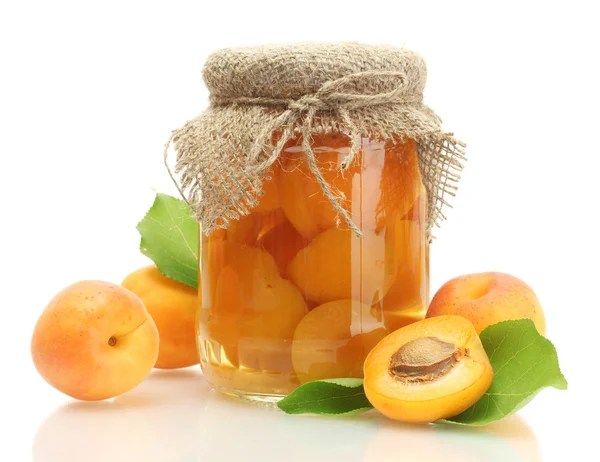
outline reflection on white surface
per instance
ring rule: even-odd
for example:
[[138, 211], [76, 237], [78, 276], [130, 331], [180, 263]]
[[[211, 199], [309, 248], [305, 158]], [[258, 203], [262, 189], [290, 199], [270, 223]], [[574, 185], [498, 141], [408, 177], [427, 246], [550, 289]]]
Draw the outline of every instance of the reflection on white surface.
[[405, 425], [388, 420], [374, 412], [347, 418], [331, 418], [312, 416], [288, 416], [273, 408], [232, 400], [211, 389], [196, 369], [176, 371], [156, 371], [138, 388], [109, 402], [92, 403], [72, 402], [61, 407], [51, 414], [39, 428], [33, 446], [34, 462], [159, 461], [163, 462], [272, 460], [305, 461], [383, 462], [401, 460], [460, 462], [483, 461], [540, 461], [541, 457], [534, 434], [520, 417], [513, 417], [481, 429], [444, 426]]

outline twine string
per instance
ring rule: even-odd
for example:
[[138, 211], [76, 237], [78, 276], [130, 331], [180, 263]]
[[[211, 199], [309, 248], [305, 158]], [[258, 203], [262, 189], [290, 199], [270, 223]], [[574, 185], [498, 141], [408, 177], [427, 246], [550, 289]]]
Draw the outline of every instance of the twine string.
[[395, 143], [405, 137], [416, 142], [419, 171], [427, 196], [427, 235], [446, 218], [441, 208], [449, 206], [448, 196], [454, 196], [466, 156], [464, 143], [442, 128], [440, 118], [422, 102], [427, 72], [425, 61], [413, 51], [386, 45], [377, 46], [345, 42], [337, 44], [296, 44], [225, 49], [214, 52], [206, 61], [201, 75], [209, 91], [210, 105], [208, 109], [173, 132], [164, 149], [164, 161], [178, 191], [191, 208], [206, 235], [248, 214], [259, 201], [268, 172], [291, 140], [297, 138], [303, 161], [307, 162], [307, 175], [320, 185], [319, 189], [337, 212], [336, 223], [348, 223], [355, 235], [361, 232], [351, 221], [351, 216], [362, 226], [342, 192], [324, 180], [329, 166], [322, 164], [318, 150], [313, 152], [314, 136], [334, 131], [349, 138], [348, 147], [340, 157], [336, 168], [342, 176], [356, 163], [363, 147], [363, 137], [374, 138], [378, 141]]
[[[405, 103], [412, 102], [406, 95], [406, 73], [394, 71], [365, 71], [348, 75], [325, 83], [314, 93], [304, 95], [297, 99], [250, 97], [228, 98], [211, 98], [212, 104], [228, 104], [276, 106], [287, 107], [280, 115], [264, 126], [256, 140], [250, 153], [250, 174], [266, 171], [278, 159], [285, 145], [294, 136], [294, 128], [298, 127], [303, 139], [302, 146], [311, 172], [327, 198], [338, 213], [356, 236], [362, 236], [362, 232], [353, 221], [348, 211], [343, 207], [320, 171], [316, 157], [311, 145], [311, 136], [315, 114], [320, 111], [330, 111], [336, 113], [349, 129], [346, 135], [350, 141], [350, 150], [341, 163], [341, 171], [345, 170], [351, 165], [361, 148], [361, 133], [350, 117], [349, 110], [372, 106], [401, 102]], [[354, 93], [347, 89], [361, 80], [378, 81], [389, 78], [393, 83], [392, 90], [371, 94]], [[279, 132], [280, 136], [274, 146], [272, 141], [273, 134]], [[257, 162], [264, 153], [270, 153], [261, 162]], [[420, 98], [414, 98], [414, 102], [419, 102]]]

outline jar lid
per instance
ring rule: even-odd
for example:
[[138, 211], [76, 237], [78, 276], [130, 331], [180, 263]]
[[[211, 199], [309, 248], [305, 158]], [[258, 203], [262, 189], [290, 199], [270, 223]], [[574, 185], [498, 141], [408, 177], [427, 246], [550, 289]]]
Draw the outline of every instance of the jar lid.
[[[426, 79], [426, 66], [422, 57], [411, 50], [388, 45], [374, 45], [351, 42], [341, 43], [305, 43], [282, 45], [270, 45], [221, 49], [211, 54], [206, 61], [203, 71], [203, 78], [212, 96], [220, 98], [258, 97], [295, 99], [304, 95], [314, 93], [326, 83], [353, 74], [368, 71], [389, 71], [403, 72], [406, 76], [405, 87], [408, 93], [421, 94], [424, 88]], [[380, 93], [393, 83], [384, 78], [380, 80], [372, 79], [354, 81], [354, 91], [363, 94], [371, 94]]]
[[389, 45], [349, 43], [307, 43], [222, 49], [210, 55], [204, 67], [203, 76], [210, 93], [210, 106], [201, 114], [173, 132], [164, 152], [166, 164], [171, 143], [176, 151], [175, 173], [170, 172], [182, 196], [190, 206], [206, 234], [217, 228], [226, 228], [230, 222], [250, 213], [262, 195], [262, 184], [286, 143], [293, 138], [302, 138], [304, 154], [312, 165], [311, 172], [343, 222], [358, 236], [362, 233], [338, 199], [338, 194], [322, 177], [317, 156], [309, 142], [314, 134], [337, 132], [347, 136], [350, 148], [342, 164], [345, 169], [360, 150], [361, 136], [393, 144], [407, 137], [415, 140], [418, 146], [419, 168], [428, 198], [428, 232], [444, 218], [442, 206], [447, 205], [446, 195], [454, 195], [464, 159], [464, 144], [442, 129], [440, 118], [422, 102], [427, 70], [424, 61], [416, 52]]

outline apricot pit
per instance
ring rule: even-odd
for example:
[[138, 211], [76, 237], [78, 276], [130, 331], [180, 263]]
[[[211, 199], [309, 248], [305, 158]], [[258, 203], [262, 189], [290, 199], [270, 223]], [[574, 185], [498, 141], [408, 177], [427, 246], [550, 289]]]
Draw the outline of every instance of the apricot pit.
[[389, 369], [390, 373], [397, 379], [405, 383], [418, 383], [431, 382], [439, 379], [450, 372], [458, 361], [458, 355], [468, 354], [468, 350], [462, 349], [451, 343], [445, 342], [435, 337], [425, 337], [410, 341], [404, 345], [392, 356]]

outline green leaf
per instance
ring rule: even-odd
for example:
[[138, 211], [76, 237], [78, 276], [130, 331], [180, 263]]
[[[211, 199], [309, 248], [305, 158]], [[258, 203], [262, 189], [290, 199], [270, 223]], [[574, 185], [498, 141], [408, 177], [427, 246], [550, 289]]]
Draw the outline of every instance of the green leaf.
[[366, 411], [373, 408], [364, 394], [363, 379], [349, 378], [313, 381], [302, 385], [285, 398], [278, 402], [278, 408], [289, 414], [301, 414], [308, 413], [324, 415], [351, 415]]
[[532, 321], [527, 319], [502, 322], [488, 327], [481, 333], [480, 338], [494, 370], [494, 378], [490, 387], [480, 400], [464, 412], [443, 422], [475, 426], [482, 426], [515, 413], [530, 401], [541, 390], [547, 386], [562, 390], [567, 389], [567, 381], [560, 371], [556, 351], [552, 343], [538, 333]]
[[199, 235], [198, 224], [188, 206], [184, 201], [168, 195], [157, 193], [155, 201], [143, 219], [136, 226], [141, 236], [140, 251], [154, 261], [161, 273], [167, 277], [195, 288], [198, 287], [198, 244]]

